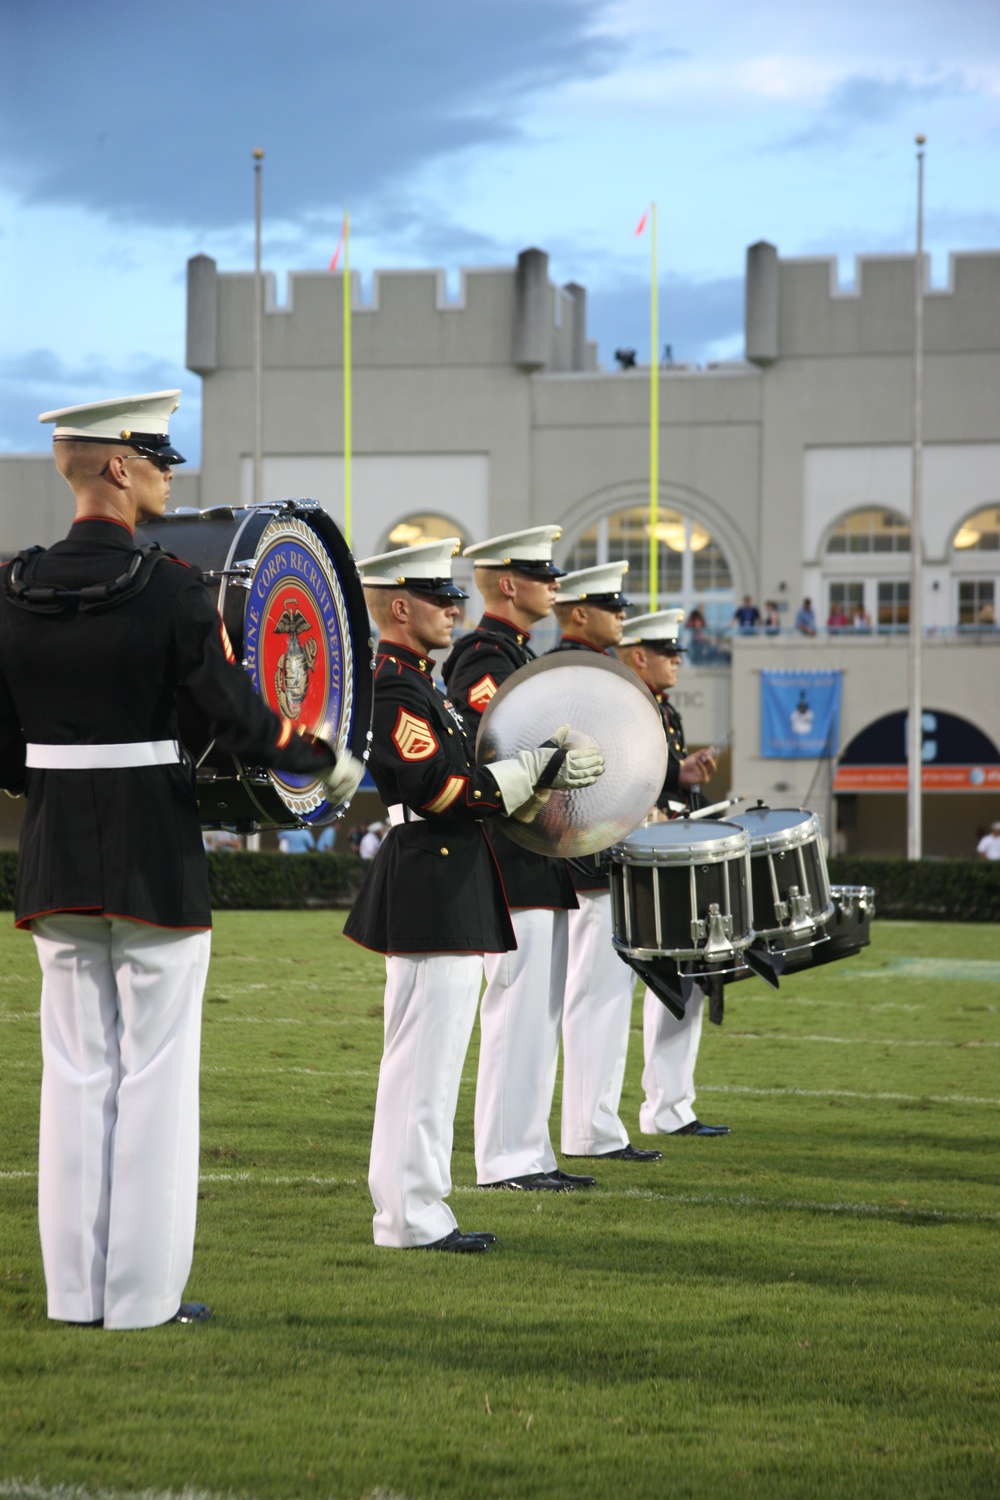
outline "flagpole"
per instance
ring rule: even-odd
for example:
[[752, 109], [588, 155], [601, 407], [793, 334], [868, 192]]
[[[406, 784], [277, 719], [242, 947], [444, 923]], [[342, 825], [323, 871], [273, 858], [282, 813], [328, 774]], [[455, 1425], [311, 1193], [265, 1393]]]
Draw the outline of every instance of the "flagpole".
[[262, 303], [261, 236], [262, 198], [261, 172], [264, 150], [258, 147], [253, 149], [255, 189], [255, 241], [253, 347], [254, 413], [252, 470], [252, 498], [254, 505], [261, 502], [262, 432]]
[[658, 610], [658, 534], [659, 406], [659, 361], [657, 251], [657, 228], [656, 205], [654, 200], [651, 205], [651, 295], [650, 318], [651, 341], [650, 380], [650, 486], [649, 509], [650, 562], [649, 567], [650, 613]]
[[351, 295], [349, 245], [349, 212], [345, 211], [343, 229], [344, 257], [343, 282], [343, 436], [344, 458], [344, 535], [349, 547], [352, 541], [352, 359], [351, 336]]
[[917, 135], [917, 219], [914, 294], [914, 335], [912, 445], [912, 485], [910, 531], [909, 672], [907, 760], [908, 764], [907, 854], [909, 860], [922, 859], [922, 619], [923, 398], [924, 286], [923, 246], [924, 135]]

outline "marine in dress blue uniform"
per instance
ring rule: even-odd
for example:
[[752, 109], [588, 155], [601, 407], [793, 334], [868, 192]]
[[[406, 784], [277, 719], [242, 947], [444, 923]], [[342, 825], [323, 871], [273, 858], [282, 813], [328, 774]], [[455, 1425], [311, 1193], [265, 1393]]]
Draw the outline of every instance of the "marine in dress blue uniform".
[[168, 421], [180, 392], [168, 391], [45, 413], [40, 420], [55, 422], [54, 457], [76, 498], [76, 519], [64, 541], [20, 554], [3, 570], [0, 591], [0, 785], [26, 797], [15, 900], [16, 925], [32, 932], [42, 971], [41, 1019], [43, 1064], [39, 1161], [39, 1218], [50, 1318], [122, 1329], [156, 1325], [177, 1316], [193, 1252], [198, 1166], [198, 1081], [201, 1001], [209, 957], [211, 914], [192, 768], [178, 740], [177, 698], [189, 694], [210, 723], [220, 746], [270, 766], [340, 778], [330, 747], [297, 734], [265, 707], [232, 659], [223, 627], [199, 572], [138, 541], [135, 524], [166, 509], [172, 466], [184, 461], [169, 442]]
[[[562, 1149], [566, 1155], [630, 1161], [653, 1161], [662, 1153], [633, 1147], [619, 1113], [631, 1018], [632, 994], [630, 971], [613, 948], [611, 902], [608, 879], [596, 857], [570, 861], [579, 907], [568, 915], [569, 955], [562, 1027], [563, 1046]], [[619, 560], [569, 574], [562, 578], [554, 607], [563, 633], [556, 651], [588, 651], [608, 655], [621, 638], [628, 600], [623, 591], [627, 562]]]
[[[642, 1079], [645, 1096], [640, 1109], [640, 1129], [646, 1134], [714, 1136], [728, 1134], [728, 1126], [712, 1126], [699, 1121], [694, 1110], [695, 1090], [694, 1076], [703, 1023], [706, 996], [703, 987], [696, 985], [680, 1021], [647, 988], [643, 1009], [644, 1069]], [[634, 670], [652, 693], [660, 709], [668, 750], [667, 776], [656, 806], [668, 817], [679, 816], [704, 804], [701, 785], [715, 770], [715, 756], [710, 747], [689, 755], [680, 714], [667, 695], [675, 685], [683, 647], [678, 640], [685, 613], [678, 609], [641, 616], [629, 621], [617, 653], [623, 664]]]
[[[578, 904], [566, 862], [531, 852], [510, 839], [494, 824], [486, 827], [500, 869], [517, 941], [515, 950], [485, 956], [486, 987], [480, 1006], [480, 1046], [475, 1108], [475, 1148], [478, 1183], [483, 1187], [536, 1191], [565, 1191], [594, 1181], [558, 1169], [548, 1127], [556, 1075], [566, 975], [568, 931], [567, 916]], [[561, 530], [554, 525], [499, 536], [465, 548], [487, 609], [476, 628], [458, 640], [442, 669], [447, 690], [474, 740], [489, 701], [509, 677], [536, 658], [530, 646], [530, 627], [549, 615], [562, 571], [551, 562], [552, 547]]]
[[345, 928], [345, 935], [386, 956], [385, 1043], [380, 1070], [369, 1175], [376, 1244], [398, 1248], [430, 1248], [475, 1254], [495, 1241], [490, 1233], [462, 1233], [448, 1204], [453, 1125], [461, 1073], [479, 999], [484, 953], [503, 953], [516, 946], [502, 882], [483, 824], [503, 811], [510, 815], [531, 802], [536, 787], [589, 784], [604, 767], [600, 756], [546, 747], [479, 769], [462, 718], [434, 682], [431, 652], [448, 646], [462, 593], [450, 576], [457, 537], [376, 556], [359, 563], [369, 608], [381, 636], [377, 650], [371, 774], [390, 815], [392, 827], [369, 868]]

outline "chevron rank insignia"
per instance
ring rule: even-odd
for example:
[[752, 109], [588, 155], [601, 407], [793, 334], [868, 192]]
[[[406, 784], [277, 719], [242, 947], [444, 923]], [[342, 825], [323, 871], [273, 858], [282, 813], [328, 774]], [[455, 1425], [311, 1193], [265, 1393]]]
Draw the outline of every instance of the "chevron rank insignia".
[[439, 750], [438, 742], [429, 723], [424, 719], [401, 708], [392, 735], [393, 742], [402, 758], [409, 762], [419, 762], [430, 758]]
[[487, 674], [469, 690], [468, 701], [471, 708], [480, 713], [484, 712], [485, 708], [497, 691], [497, 685], [491, 675]]

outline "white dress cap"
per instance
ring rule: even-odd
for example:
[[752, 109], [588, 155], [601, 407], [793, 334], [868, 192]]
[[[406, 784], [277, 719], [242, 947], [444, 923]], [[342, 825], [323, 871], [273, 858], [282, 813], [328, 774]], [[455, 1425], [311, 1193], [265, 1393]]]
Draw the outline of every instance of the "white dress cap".
[[523, 571], [549, 577], [561, 577], [563, 570], [554, 567], [551, 560], [553, 543], [561, 536], [561, 527], [546, 525], [503, 535], [469, 546], [462, 555], [473, 561], [476, 566], [495, 568], [513, 567]]
[[452, 559], [460, 551], [461, 541], [459, 537], [449, 537], [399, 549], [362, 560], [357, 563], [363, 585], [377, 587], [404, 587], [420, 592], [463, 599], [469, 596], [452, 581]]
[[138, 449], [155, 453], [172, 463], [183, 463], [183, 459], [170, 444], [168, 432], [170, 416], [178, 409], [181, 389], [163, 391], [134, 395], [43, 412], [38, 419], [40, 423], [55, 423], [54, 440], [69, 439], [103, 442], [126, 443]]
[[679, 651], [685, 649], [676, 644], [686, 615], [683, 609], [670, 609], [635, 617], [628, 621], [620, 646], [647, 644], [661, 647], [666, 646]]
[[587, 603], [620, 606], [627, 606], [632, 602], [622, 593], [624, 576], [630, 566], [626, 560], [607, 563], [566, 574], [560, 581], [559, 591], [555, 600], [556, 604]]

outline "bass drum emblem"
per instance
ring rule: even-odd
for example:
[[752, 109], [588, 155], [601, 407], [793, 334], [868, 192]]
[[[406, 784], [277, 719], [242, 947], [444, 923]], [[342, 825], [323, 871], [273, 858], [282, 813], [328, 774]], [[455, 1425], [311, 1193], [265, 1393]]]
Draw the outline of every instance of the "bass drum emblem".
[[314, 672], [318, 646], [317, 638], [310, 636], [301, 641], [299, 637], [312, 628], [311, 623], [298, 607], [296, 597], [284, 600], [284, 609], [274, 629], [275, 634], [287, 634], [289, 638], [285, 652], [279, 656], [274, 679], [275, 693], [283, 715], [292, 720], [298, 720], [308, 691], [310, 672]]
[[[341, 581], [322, 542], [310, 526], [295, 516], [278, 516], [264, 529], [257, 547], [244, 618], [245, 664], [257, 691], [270, 708], [303, 729], [322, 736], [339, 751], [348, 744], [354, 709], [354, 675], [348, 607]], [[324, 821], [330, 811], [321, 782], [285, 771], [271, 770], [269, 774], [287, 809], [306, 822]]]

